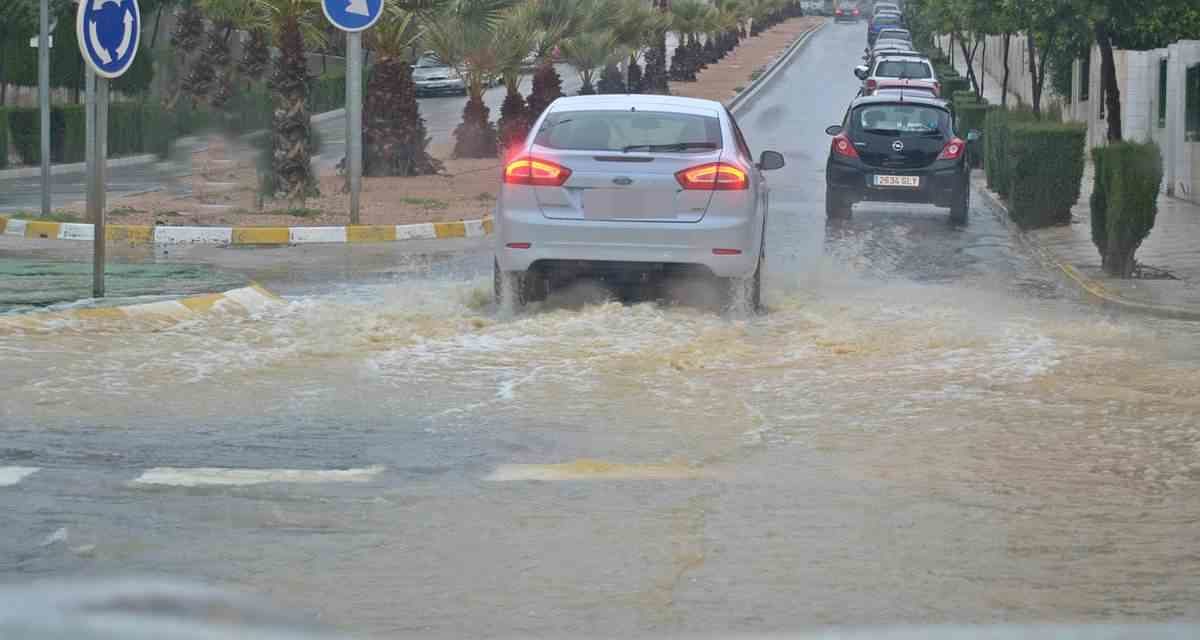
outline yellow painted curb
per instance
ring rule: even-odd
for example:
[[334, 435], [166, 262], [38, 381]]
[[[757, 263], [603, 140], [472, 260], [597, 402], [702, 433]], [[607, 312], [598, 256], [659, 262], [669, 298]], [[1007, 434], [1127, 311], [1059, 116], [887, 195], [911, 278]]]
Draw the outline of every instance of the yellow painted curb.
[[461, 238], [466, 237], [466, 226], [464, 222], [443, 222], [441, 223], [434, 223], [435, 232], [437, 239], [452, 238]]
[[354, 243], [391, 242], [396, 240], [396, 225], [352, 225], [346, 227], [347, 237], [347, 242]]
[[288, 244], [290, 240], [290, 231], [288, 227], [234, 227], [232, 233], [232, 243], [236, 245], [247, 244]]
[[106, 240], [110, 242], [127, 242], [131, 244], [151, 244], [153, 237], [153, 227], [146, 225], [106, 225], [105, 230]]
[[61, 227], [61, 223], [56, 222], [38, 221], [27, 221], [26, 226], [25, 237], [30, 238], [58, 239]]

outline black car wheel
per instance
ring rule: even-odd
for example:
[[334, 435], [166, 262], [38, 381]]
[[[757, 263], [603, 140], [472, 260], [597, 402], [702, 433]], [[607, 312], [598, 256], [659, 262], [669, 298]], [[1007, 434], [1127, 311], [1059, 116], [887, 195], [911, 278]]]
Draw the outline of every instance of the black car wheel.
[[519, 309], [532, 302], [537, 302], [545, 300], [549, 292], [549, 279], [544, 275], [536, 271], [520, 272], [506, 272], [501, 270], [498, 265], [498, 261], [494, 260], [493, 271], [493, 295], [496, 306], [502, 308], [509, 304], [511, 296], [511, 306], [514, 310]]
[[969, 200], [970, 189], [968, 184], [964, 183], [959, 190], [961, 194], [956, 196], [955, 202], [951, 205], [950, 219], [953, 224], [960, 225], [964, 225], [968, 223]]
[[825, 201], [827, 218], [832, 219], [842, 219], [850, 217], [852, 205], [845, 198], [837, 194], [832, 188], [827, 187], [826, 197]]

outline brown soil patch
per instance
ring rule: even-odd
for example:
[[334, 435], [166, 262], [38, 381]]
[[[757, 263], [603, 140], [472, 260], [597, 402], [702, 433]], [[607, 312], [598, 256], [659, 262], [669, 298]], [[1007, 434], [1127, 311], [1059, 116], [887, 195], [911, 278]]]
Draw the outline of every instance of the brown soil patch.
[[735, 97], [738, 91], [751, 83], [753, 74], [756, 70], [763, 69], [784, 52], [799, 37], [828, 20], [822, 17], [801, 17], [786, 21], [762, 33], [757, 37], [745, 40], [718, 64], [710, 66], [700, 72], [696, 82], [671, 82], [672, 94], [683, 96], [708, 99], [727, 103]]
[[[248, 226], [308, 226], [349, 224], [349, 196], [341, 192], [346, 179], [327, 170], [320, 178], [321, 196], [307, 200], [302, 209], [290, 209], [288, 202], [258, 201], [253, 152], [230, 141], [213, 136], [205, 150], [192, 155], [193, 175], [167, 185], [164, 191], [111, 199], [108, 204], [110, 222], [121, 224], [142, 224]], [[443, 175], [405, 178], [364, 178], [361, 199], [361, 224], [405, 224], [476, 219], [491, 215], [499, 185], [500, 160], [496, 159], [476, 160], [446, 160]], [[750, 84], [753, 72], [766, 66], [802, 35], [826, 20], [815, 16], [791, 19], [744, 42], [721, 62], [702, 71], [695, 83], [672, 82], [672, 91], [678, 95], [729, 102], [740, 88]], [[63, 208], [83, 216], [85, 205], [81, 201]], [[435, 147], [430, 150], [436, 157], [447, 157], [448, 149]]]

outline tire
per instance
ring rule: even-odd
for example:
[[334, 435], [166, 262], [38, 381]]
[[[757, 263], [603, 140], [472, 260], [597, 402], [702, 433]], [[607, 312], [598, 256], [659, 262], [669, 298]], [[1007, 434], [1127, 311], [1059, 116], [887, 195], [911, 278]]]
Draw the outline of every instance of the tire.
[[827, 218], [832, 219], [844, 219], [850, 217], [852, 205], [830, 188], [827, 187], [825, 202]]
[[966, 225], [968, 222], [968, 218], [970, 194], [969, 186], [964, 184], [961, 190], [961, 195], [956, 197], [956, 201], [952, 205], [950, 211], [950, 222], [956, 225]]
[[503, 308], [509, 301], [507, 297], [512, 296], [511, 307], [515, 310], [520, 309], [530, 303], [544, 301], [549, 294], [549, 280], [542, 274], [534, 271], [524, 272], [507, 272], [500, 269], [494, 258], [493, 273], [493, 299], [497, 307]]

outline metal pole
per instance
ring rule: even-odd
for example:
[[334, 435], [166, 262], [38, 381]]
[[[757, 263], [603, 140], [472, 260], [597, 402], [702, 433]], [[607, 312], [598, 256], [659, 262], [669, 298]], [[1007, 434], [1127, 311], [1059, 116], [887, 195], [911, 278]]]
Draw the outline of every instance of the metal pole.
[[40, 131], [41, 204], [41, 217], [49, 217], [51, 210], [50, 127], [49, 48], [49, 0], [40, 0], [38, 48], [38, 68]]
[[105, 297], [106, 234], [105, 220], [107, 135], [108, 85], [107, 79], [95, 77], [94, 73], [89, 71], [89, 84], [94, 90], [88, 94], [93, 96], [94, 111], [92, 115], [88, 136], [92, 154], [88, 161], [89, 183], [89, 194], [88, 209], [94, 226], [93, 255], [93, 298]]
[[362, 36], [360, 32], [347, 33], [347, 87], [346, 108], [349, 132], [347, 143], [347, 167], [350, 178], [350, 223], [354, 225], [360, 224], [360, 200], [362, 169], [362, 104], [363, 100], [362, 73]]

